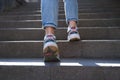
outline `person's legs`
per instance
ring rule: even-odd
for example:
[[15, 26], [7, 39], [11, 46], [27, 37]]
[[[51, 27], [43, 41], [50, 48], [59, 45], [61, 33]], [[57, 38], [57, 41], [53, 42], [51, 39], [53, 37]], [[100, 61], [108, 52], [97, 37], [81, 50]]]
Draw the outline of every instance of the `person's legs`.
[[[78, 20], [78, 4], [77, 0], [64, 0], [65, 11], [66, 19], [67, 23], [72, 24], [77, 24], [73, 22], [77, 22]], [[72, 21], [72, 22], [71, 23], [71, 21]]]
[[45, 61], [48, 61], [46, 62], [51, 61], [59, 61], [59, 52], [58, 47], [56, 43], [56, 37], [54, 36], [54, 32], [57, 26], [58, 12], [58, 0], [41, 0], [41, 6], [42, 10], [41, 8], [42, 14], [42, 23], [43, 27], [45, 30], [44, 44], [43, 51], [45, 57]]
[[68, 39], [69, 41], [73, 41], [80, 40], [80, 36], [78, 30], [77, 32], [77, 28], [78, 14], [78, 4], [77, 0], [64, 0], [65, 13], [66, 17], [66, 21], [68, 25]]
[[[59, 0], [41, 0], [42, 24], [44, 29], [46, 30], [46, 33], [47, 33], [47, 31], [48, 31], [49, 34], [51, 30], [54, 30], [57, 26], [58, 23], [57, 21], [58, 20], [58, 2]], [[47, 28], [48, 30], [46, 30]], [[50, 29], [50, 30], [49, 30]]]

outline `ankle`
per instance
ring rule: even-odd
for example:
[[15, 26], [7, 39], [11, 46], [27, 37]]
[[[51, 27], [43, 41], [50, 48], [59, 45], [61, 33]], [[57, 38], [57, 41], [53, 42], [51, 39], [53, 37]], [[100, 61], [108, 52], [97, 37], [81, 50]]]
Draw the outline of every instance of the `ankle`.
[[48, 27], [46, 28], [45, 29], [45, 35], [54, 35], [55, 33], [55, 29], [52, 27]]
[[75, 21], [69, 21], [69, 27], [77, 27], [77, 22]]

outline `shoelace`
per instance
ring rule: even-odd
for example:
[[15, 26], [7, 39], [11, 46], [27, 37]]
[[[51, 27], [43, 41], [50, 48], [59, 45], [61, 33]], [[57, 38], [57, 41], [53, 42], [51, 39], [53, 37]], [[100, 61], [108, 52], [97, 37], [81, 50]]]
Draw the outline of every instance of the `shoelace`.
[[51, 42], [49, 41], [54, 42], [55, 42], [55, 36], [53, 35], [49, 35], [45, 36], [44, 40], [46, 41], [43, 43]]
[[68, 27], [68, 31], [67, 32], [71, 34], [79, 32], [77, 30], [77, 27]]

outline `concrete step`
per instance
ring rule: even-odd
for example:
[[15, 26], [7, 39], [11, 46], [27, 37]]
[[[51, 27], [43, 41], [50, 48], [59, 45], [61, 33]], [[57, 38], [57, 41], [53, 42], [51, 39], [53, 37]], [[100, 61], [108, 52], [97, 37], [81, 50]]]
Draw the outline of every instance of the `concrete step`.
[[[104, 58], [102, 59], [111, 58], [120, 58], [120, 40], [83, 40], [76, 42], [69, 42], [66, 40], [57, 40], [57, 43], [59, 47], [60, 51], [60, 56], [63, 58]], [[43, 57], [43, 41], [0, 41], [0, 58], [38, 58]]]
[[[0, 21], [0, 28], [41, 28], [41, 24], [42, 26], [41, 21], [42, 20], [8, 20], [4, 21]], [[79, 19], [79, 22], [78, 20], [79, 25], [77, 26], [86, 27], [96, 27], [107, 26], [105, 27], [109, 26], [107, 27], [112, 26], [120, 26], [120, 19], [118, 18], [113, 18], [109, 19], [105, 18], [106, 19]], [[67, 26], [66, 23], [67, 22], [63, 19], [59, 20], [58, 21], [58, 26], [64, 27]]]
[[41, 19], [41, 15], [39, 14], [27, 15], [28, 14], [24, 15], [6, 15], [2, 16], [4, 15], [0, 16], [0, 20], [2, 21], [3, 19], [3, 21], [8, 20], [37, 20]]
[[[44, 36], [45, 33], [43, 29], [39, 28], [1, 28], [0, 31], [0, 41], [9, 41], [24, 40], [43, 40]], [[80, 32], [81, 38], [83, 40], [101, 40], [106, 39], [113, 40], [113, 39], [115, 40], [120, 39], [120, 31], [119, 27], [79, 27], [78, 31]], [[61, 28], [59, 28], [56, 30], [56, 34], [57, 40], [67, 40], [67, 28], [65, 27]]]
[[[85, 0], [78, 0], [79, 3], [80, 1], [83, 2], [108, 2], [106, 1], [111, 2], [114, 1], [112, 0], [91, 0], [93, 1]], [[113, 0], [115, 1], [116, 2], [120, 0]], [[61, 0], [61, 1], [62, 1], [63, 0]]]
[[[98, 5], [96, 6], [101, 5], [103, 5], [108, 4], [105, 6], [112, 5], [116, 5], [114, 4], [119, 5], [120, 1], [118, 0], [110, 1], [110, 0], [98, 1], [100, 0], [94, 1], [88, 1], [84, 0], [86, 1], [83, 1], [79, 0], [81, 1], [78, 0], [78, 4], [81, 5], [86, 5], [84, 6], [90, 5], [88, 6], [93, 5]], [[36, 5], [40, 5], [40, 0], [39, 2], [33, 3], [28, 3], [31, 8], [30, 4], [31, 5], [35, 6]], [[63, 1], [61, 2], [59, 2], [59, 6], [60, 6], [64, 5]]]
[[[120, 18], [120, 17], [119, 13], [120, 15], [119, 11], [118, 13], [113, 12], [109, 13], [103, 13], [105, 12], [101, 13], [79, 13], [79, 18], [82, 19], [96, 19], [109, 18], [107, 19], [112, 18]], [[2, 21], [9, 20], [40, 20], [41, 19], [41, 15], [39, 14], [35, 14], [31, 15], [33, 14], [29, 15], [25, 14], [27, 15], [4, 15], [0, 16], [0, 20]], [[59, 19], [65, 19], [65, 14], [59, 14]]]
[[[94, 9], [93, 8], [89, 9], [79, 9], [79, 13], [99, 13], [103, 12], [101, 13], [106, 12], [120, 12], [120, 8], [114, 8], [110, 9], [112, 8], [108, 9], [102, 8], [98, 8]], [[32, 14], [41, 14], [41, 11], [39, 10], [34, 10], [28, 11], [25, 9], [26, 10], [15, 11], [7, 13], [3, 13], [9, 15], [22, 15], [29, 14], [27, 15]], [[64, 14], [65, 13], [64, 10], [59, 10], [59, 14]]]
[[[94, 7], [103, 8], [115, 8], [113, 9], [118, 8], [120, 7], [119, 5], [119, 1], [111, 1], [107, 2], [109, 1], [104, 1], [104, 4], [103, 1], [94, 2], [96, 1], [91, 2], [87, 1], [88, 2], [84, 1], [86, 2], [81, 1], [77, 1], [79, 2], [79, 8], [83, 9], [88, 8], [96, 8]], [[26, 12], [26, 10], [32, 11], [30, 10], [36, 10], [40, 9], [40, 1], [39, 1], [35, 3], [29, 3], [25, 6], [21, 7], [18, 9], [17, 8], [15, 12], [17, 12], [21, 10], [22, 11]], [[60, 7], [63, 7], [63, 3], [64, 2], [60, 3]]]
[[[108, 6], [101, 5], [97, 4], [99, 5], [92, 4], [94, 5], [81, 5], [77, 8], [80, 10], [81, 9], [111, 9], [120, 8], [120, 5], [106, 4], [104, 4]], [[40, 10], [41, 9], [40, 5], [35, 6], [37, 5], [34, 6], [30, 5], [32, 6], [23, 7], [16, 10], [17, 11], [25, 11], [25, 10], [29, 11], [33, 10], [31, 11], [36, 10]], [[64, 4], [63, 6], [59, 6], [59, 10], [64, 10]]]
[[[79, 9], [79, 13], [92, 13], [99, 12], [97, 13], [104, 12], [120, 12], [120, 8], [107, 9], [103, 8], [100, 9], [96, 8], [98, 9], [94, 9], [90, 8], [92, 9]], [[62, 14], [65, 12], [62, 10], [60, 10], [59, 13]]]
[[[80, 4], [78, 5], [78, 9], [89, 9], [93, 8], [94, 9], [99, 8], [103, 8], [107, 9], [108, 7], [108, 9], [113, 8], [119, 8], [120, 7], [119, 3], [118, 5], [116, 4], [111, 3], [113, 4], [102, 4], [98, 3], [100, 4], [90, 4], [92, 5]], [[64, 5], [60, 5], [59, 8], [60, 9], [64, 9]], [[29, 8], [29, 7], [28, 6], [28, 8]]]
[[[110, 7], [112, 6], [108, 7], [95, 7], [97, 6], [93, 7], [95, 6], [91, 7], [87, 6], [89, 7], [84, 7], [82, 6], [78, 9], [80, 13], [84, 12], [88, 12], [86, 11], [90, 12], [94, 11], [95, 13], [95, 11], [99, 12], [104, 11], [118, 11], [119, 13], [119, 9], [120, 7]], [[9, 14], [15, 14], [16, 12], [20, 12], [20, 13], [24, 12], [25, 13], [33, 11], [36, 12], [34, 11], [39, 11], [40, 13], [40, 8], [38, 7], [39, 8], [35, 7], [37, 8], [29, 8], [31, 9], [27, 8], [15, 10], [11, 12], [9, 12]], [[59, 9], [59, 13], [65, 12], [63, 11], [64, 9], [64, 7], [60, 7]], [[7, 13], [7, 14], [8, 14], [8, 13]]]
[[[82, 8], [97, 8], [95, 7], [102, 8], [111, 8], [109, 7], [113, 8], [117, 7], [115, 8], [120, 7], [119, 3], [120, 3], [120, 2], [115, 3], [113, 2], [115, 1], [109, 2], [104, 1], [104, 3], [102, 2], [93, 2], [85, 3], [79, 2], [78, 4], [80, 5], [77, 7]], [[40, 10], [40, 3], [28, 3], [28, 5], [27, 5], [23, 8], [22, 6], [21, 9], [26, 10], [24, 9], [28, 10], [35, 9], [35, 8], [39, 8]], [[61, 8], [63, 8], [64, 6], [63, 2], [61, 3], [59, 3], [59, 8], [63, 7]]]
[[[90, 2], [86, 1], [88, 2], [83, 2], [78, 0], [78, 4], [79, 6], [77, 7], [86, 6], [91, 6], [89, 7], [94, 6], [99, 6], [103, 7], [112, 6], [119, 6], [120, 8], [119, 2], [120, 4], [120, 1], [110, 1], [112, 2], [108, 1], [105, 1], [105, 0], [101, 2], [97, 1], [99, 2], [95, 1], [97, 2]], [[29, 7], [27, 8], [31, 7], [31, 9], [33, 5], [33, 7], [37, 6], [38, 7], [42, 5], [38, 2], [36, 3], [28, 3], [26, 7], [25, 8]], [[59, 7], [63, 7], [64, 5], [64, 3], [63, 2], [59, 2]]]
[[42, 59], [0, 59], [0, 71], [2, 74], [0, 75], [0, 79], [3, 80], [105, 80], [119, 80], [120, 78], [119, 73], [120, 75], [120, 60], [111, 59], [106, 60], [94, 59], [64, 59], [59, 63], [44, 63]]

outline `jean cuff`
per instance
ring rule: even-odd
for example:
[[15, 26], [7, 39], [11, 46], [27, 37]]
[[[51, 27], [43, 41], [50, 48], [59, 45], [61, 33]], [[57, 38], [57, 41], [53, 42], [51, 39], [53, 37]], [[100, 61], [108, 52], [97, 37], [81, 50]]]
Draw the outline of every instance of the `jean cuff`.
[[55, 30], [57, 26], [55, 24], [51, 23], [45, 23], [47, 24], [43, 24], [43, 29], [45, 29], [47, 27], [53, 27]]
[[74, 18], [69, 18], [71, 19], [67, 19], [66, 23], [69, 24], [69, 21], [76, 21], [74, 22], [78, 23], [78, 19]]

